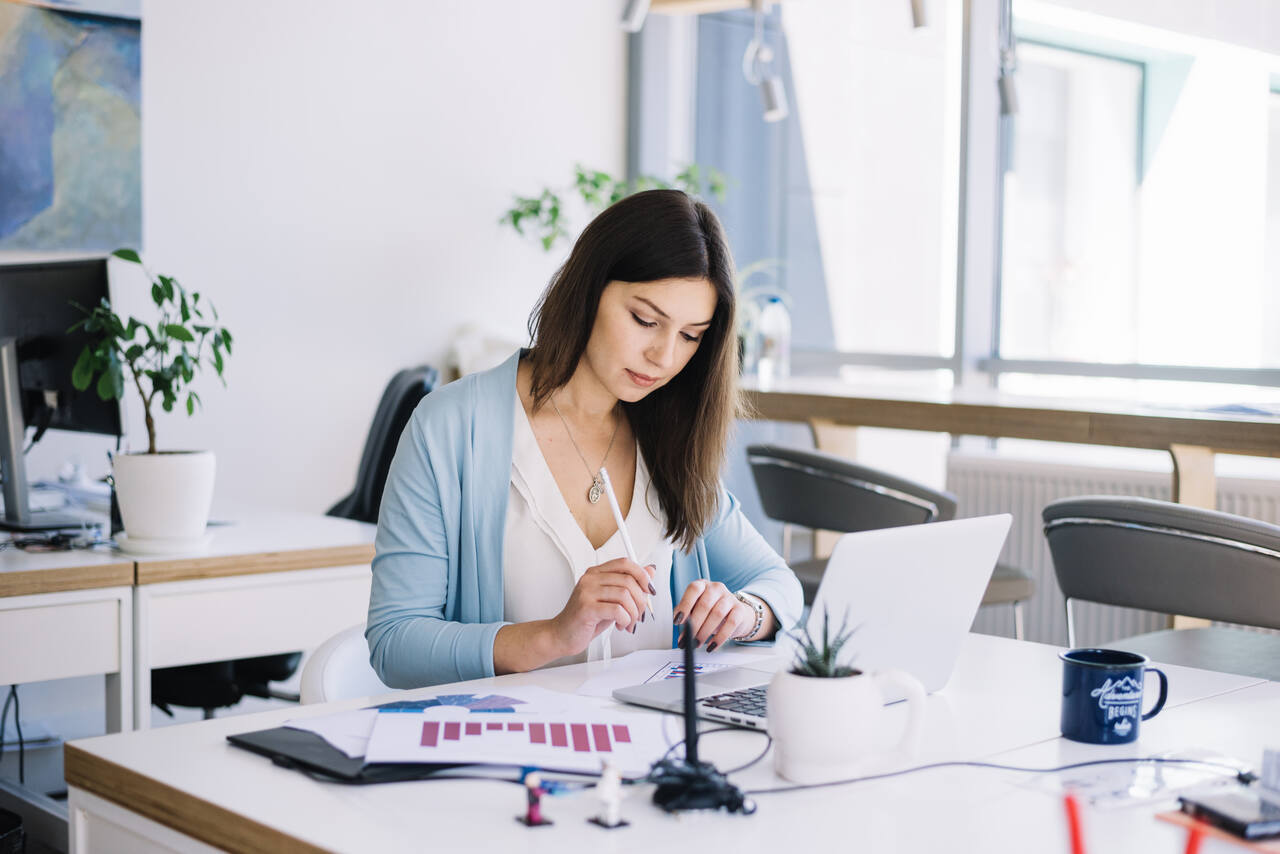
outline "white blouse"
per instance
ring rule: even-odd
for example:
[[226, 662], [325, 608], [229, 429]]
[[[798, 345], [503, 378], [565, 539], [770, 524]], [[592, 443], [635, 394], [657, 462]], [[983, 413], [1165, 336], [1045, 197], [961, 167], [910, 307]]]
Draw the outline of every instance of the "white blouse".
[[[588, 568], [627, 555], [618, 531], [596, 550], [571, 513], [539, 447], [523, 405], [518, 396], [515, 406], [511, 479], [503, 545], [504, 620], [518, 622], [552, 618], [562, 610], [578, 580]], [[626, 524], [641, 565], [655, 565], [653, 584], [658, 592], [651, 598], [655, 618], [638, 623], [635, 634], [614, 629], [595, 637], [584, 653], [552, 661], [548, 666], [602, 659], [605, 634], [610, 635], [611, 654], [616, 657], [638, 649], [671, 648], [673, 607], [669, 586], [674, 546], [664, 535], [664, 518], [655, 498], [645, 501], [651, 476], [637, 447], [634, 487]], [[584, 491], [591, 485], [583, 469]]]

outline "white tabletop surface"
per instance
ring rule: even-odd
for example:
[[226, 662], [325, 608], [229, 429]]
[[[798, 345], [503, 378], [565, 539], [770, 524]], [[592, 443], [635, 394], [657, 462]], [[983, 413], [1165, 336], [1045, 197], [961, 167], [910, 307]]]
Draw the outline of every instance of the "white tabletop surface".
[[317, 514], [248, 508], [236, 508], [225, 515], [215, 515], [206, 531], [213, 536], [207, 549], [194, 554], [161, 555], [129, 555], [131, 559], [141, 564], [169, 562], [178, 559], [227, 556], [372, 544], [377, 526], [368, 523]]
[[[591, 793], [546, 799], [543, 810], [555, 826], [528, 830], [513, 819], [524, 810], [524, 791], [515, 785], [493, 781], [427, 781], [358, 787], [320, 783], [225, 743], [226, 735], [276, 726], [288, 719], [366, 705], [366, 701], [348, 701], [77, 741], [76, 747], [315, 845], [342, 851], [436, 851], [514, 848], [529, 852], [694, 850], [747, 851], [840, 850], [891, 851], [1068, 851], [1060, 799], [1028, 784], [1025, 775], [977, 769], [943, 769], [882, 781], [757, 797], [759, 812], [749, 817], [720, 814], [668, 815], [651, 805], [651, 786], [629, 787], [622, 812], [633, 826], [608, 833], [584, 821], [600, 809]], [[1280, 730], [1280, 685], [1251, 678], [1169, 666], [1170, 698], [1164, 713], [1146, 723], [1137, 745], [1105, 748], [1073, 744], [1058, 737], [1061, 668], [1055, 647], [970, 634], [950, 685], [928, 699], [921, 749], [915, 757], [883, 755], [868, 770], [896, 769], [940, 760], [1000, 757], [999, 761], [1048, 765], [1093, 756], [1145, 755], [1194, 747], [1212, 748], [1257, 763], [1263, 739]], [[1150, 807], [1086, 815], [1086, 825], [1098, 835], [1092, 851], [1176, 851], [1180, 833], [1155, 822]], [[763, 734], [737, 730], [707, 735], [701, 742], [701, 755], [724, 771], [750, 761], [766, 747]], [[595, 663], [466, 683], [468, 691], [527, 683], [570, 692], [603, 665]], [[768, 758], [731, 779], [746, 790], [784, 785]], [[897, 726], [906, 711], [900, 705], [887, 710], [888, 727]], [[439, 688], [398, 695], [402, 697], [437, 693]]]
[[12, 546], [7, 546], [0, 550], [0, 572], [26, 572], [59, 569], [114, 565], [125, 563], [132, 563], [133, 559], [105, 546], [83, 549], [41, 552], [37, 551], [28, 551]]

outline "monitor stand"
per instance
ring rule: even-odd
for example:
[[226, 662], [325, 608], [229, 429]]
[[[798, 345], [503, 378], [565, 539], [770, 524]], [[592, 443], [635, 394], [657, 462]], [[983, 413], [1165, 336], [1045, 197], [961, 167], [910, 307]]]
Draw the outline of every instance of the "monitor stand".
[[21, 406], [16, 344], [14, 339], [0, 340], [0, 477], [3, 481], [4, 515], [0, 522], [0, 530], [19, 531], [45, 531], [66, 528], [82, 528], [91, 521], [86, 516], [52, 511], [31, 511], [23, 450], [24, 425]]

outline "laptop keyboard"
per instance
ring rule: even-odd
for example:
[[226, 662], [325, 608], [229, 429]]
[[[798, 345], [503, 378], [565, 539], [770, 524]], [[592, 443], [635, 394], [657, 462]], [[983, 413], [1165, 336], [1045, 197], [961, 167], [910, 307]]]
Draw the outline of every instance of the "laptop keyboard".
[[729, 715], [739, 715], [756, 718], [763, 720], [766, 715], [766, 699], [767, 685], [760, 685], [736, 690], [703, 698], [698, 702], [708, 716], [737, 723], [750, 723], [746, 721], [733, 720]]

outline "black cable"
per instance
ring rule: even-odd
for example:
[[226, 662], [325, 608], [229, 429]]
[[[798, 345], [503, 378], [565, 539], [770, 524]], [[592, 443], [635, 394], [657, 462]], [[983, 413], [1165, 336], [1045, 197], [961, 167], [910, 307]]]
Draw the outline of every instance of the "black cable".
[[769, 794], [845, 785], [897, 777], [922, 771], [948, 767], [971, 767], [1041, 774], [1058, 773], [1085, 767], [1114, 764], [1137, 763], [1192, 764], [1229, 771], [1242, 782], [1250, 782], [1257, 777], [1252, 772], [1221, 763], [1187, 758], [1165, 757], [1132, 757], [1093, 760], [1046, 768], [1039, 768], [974, 761], [951, 761], [935, 763], [896, 771], [824, 783], [798, 785], [746, 791], [746, 795]]
[[3, 708], [0, 712], [0, 760], [3, 760], [3, 751], [5, 743], [5, 730], [9, 709], [11, 705], [14, 694], [11, 685], [11, 690], [6, 698]]
[[15, 684], [10, 686], [10, 692], [14, 702], [14, 716], [15, 728], [18, 740], [19, 756], [19, 783], [25, 786], [25, 743], [21, 728], [20, 715], [20, 705], [18, 693], [18, 686]]
[[750, 768], [762, 761], [772, 747], [772, 737], [766, 732], [760, 731], [766, 736], [766, 744], [764, 750], [752, 760], [743, 765], [729, 769], [725, 773], [726, 775], [740, 772]]
[[25, 785], [25, 742], [22, 732], [20, 720], [20, 706], [17, 684], [12, 684], [2, 710], [0, 710], [0, 758], [2, 758], [5, 741], [5, 728], [10, 706], [14, 707], [14, 721], [17, 738], [19, 757], [19, 783]]
[[[764, 750], [752, 760], [742, 765], [725, 771], [725, 775], [737, 773], [752, 767], [762, 761], [772, 746], [772, 737], [762, 730], [753, 730], [766, 737], [766, 744]], [[699, 733], [699, 737], [709, 734], [728, 731], [744, 731], [742, 727], [724, 726], [704, 730]], [[684, 739], [670, 745], [667, 750], [654, 766], [668, 760], [674, 750], [684, 744]], [[643, 777], [623, 779], [628, 783], [640, 783], [649, 782], [650, 774]]]

